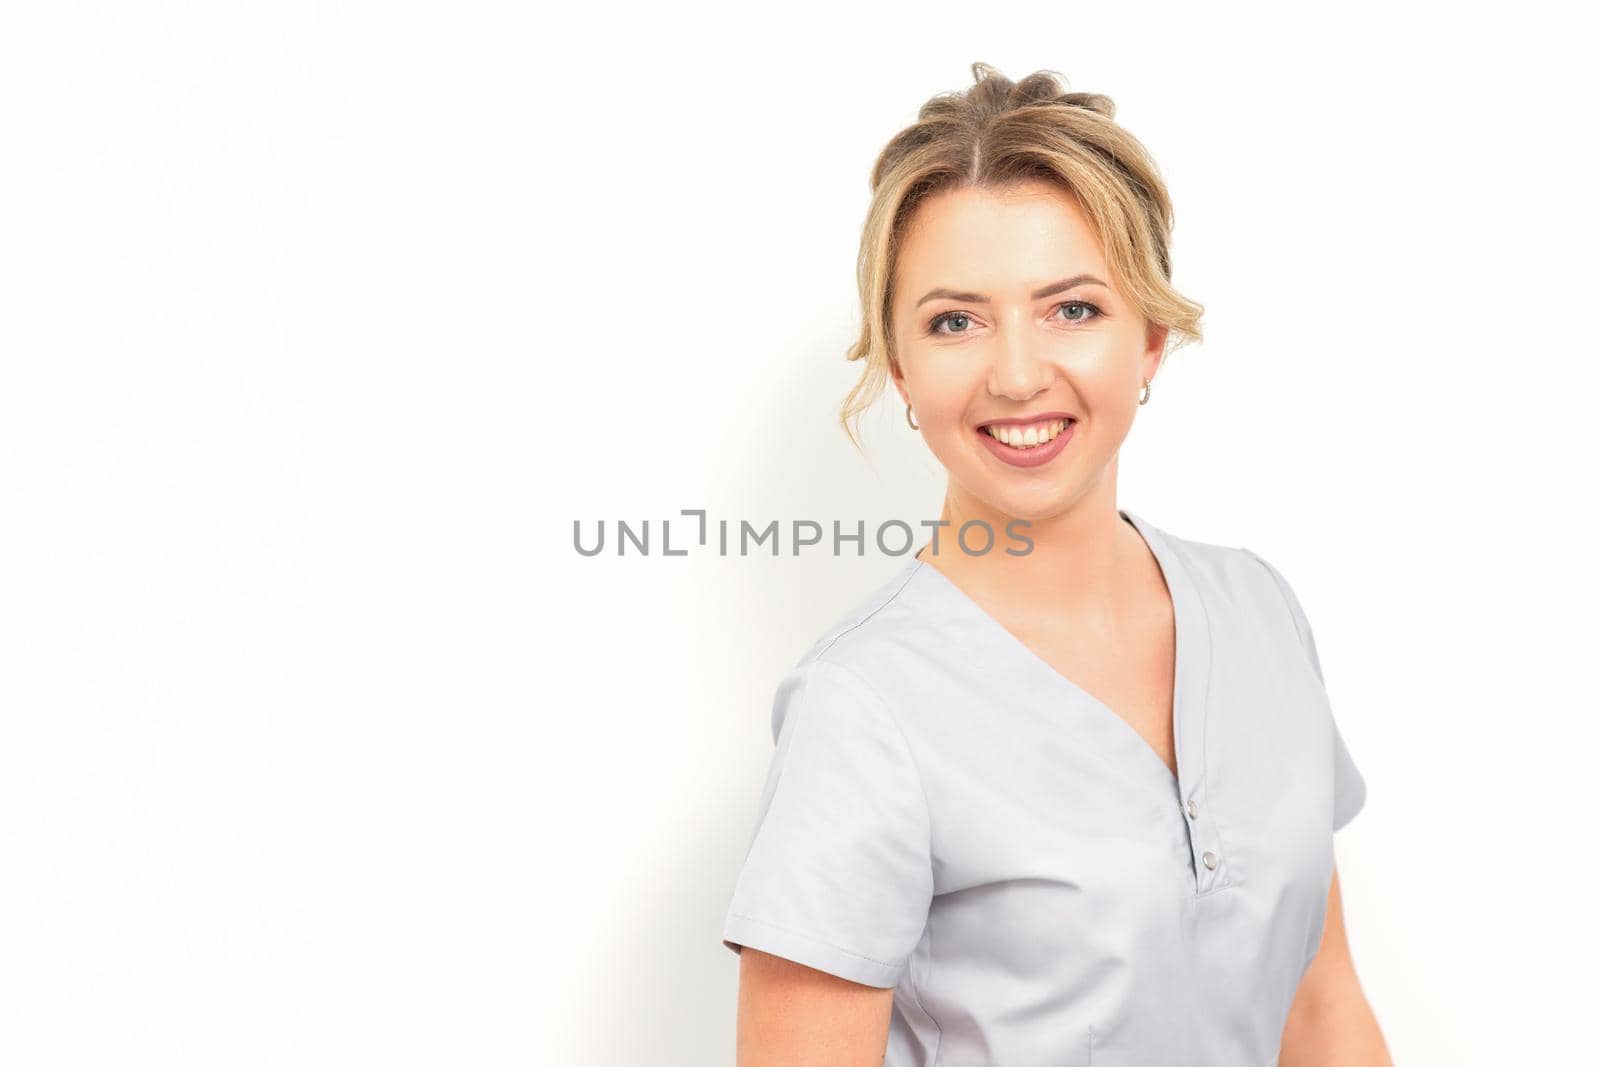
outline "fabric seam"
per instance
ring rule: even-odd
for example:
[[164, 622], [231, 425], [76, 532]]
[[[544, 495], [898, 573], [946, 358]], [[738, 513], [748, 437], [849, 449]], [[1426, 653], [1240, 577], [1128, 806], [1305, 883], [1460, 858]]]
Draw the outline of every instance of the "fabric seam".
[[[914, 750], [902, 726], [889, 703], [869, 681], [853, 669], [831, 660], [822, 659], [820, 653], [815, 663], [832, 669], [852, 679], [868, 692], [880, 707], [899, 738], [915, 774], [923, 801], [929, 832], [927, 849], [930, 861], [930, 910], [924, 926], [929, 936], [931, 954], [932, 920], [931, 897], [935, 895], [931, 867], [933, 852], [933, 829], [932, 808], [927, 795], [925, 779]], [[942, 1045], [942, 1026], [921, 1000], [915, 980], [908, 983], [908, 991], [924, 1015], [934, 1026], [936, 1034], [934, 1064], [938, 1064], [938, 1048]], [[915, 958], [915, 945], [905, 964], [906, 973], [911, 972], [911, 963]]]
[[734, 916], [764, 927], [782, 931], [798, 938], [832, 949], [852, 958], [886, 968], [897, 973], [903, 970], [904, 965], [887, 962], [857, 953], [816, 936], [779, 924], [773, 923], [741, 912], [729, 912]]
[[[1157, 531], [1184, 573], [1190, 593], [1198, 606], [1206, 628], [1206, 671], [1205, 688], [1201, 697], [1202, 725], [1201, 746], [1203, 757], [1200, 785], [1201, 792], [1206, 794], [1209, 802], [1208, 782], [1212, 763], [1209, 742], [1209, 728], [1212, 692], [1215, 677], [1216, 633], [1207, 603], [1201, 586], [1183, 548], [1163, 531]], [[1196, 891], [1193, 895], [1194, 899], [1204, 898], [1237, 884], [1231, 873], [1232, 867], [1228, 864], [1228, 871], [1208, 889]], [[1227, 854], [1224, 843], [1226, 837], [1223, 824], [1216, 816], [1213, 807], [1211, 818], [1216, 830], [1217, 848], [1222, 854], [1218, 859], [1226, 862]]]
[[930, 861], [933, 853], [932, 811], [928, 798], [923, 772], [903, 728], [889, 703], [873, 685], [855, 670], [835, 661], [824, 659], [819, 656], [814, 662], [848, 677], [867, 691], [881, 708], [899, 738], [916, 777], [929, 827], [928, 850]]
[[[1320, 686], [1326, 691], [1326, 682], [1319, 664], [1313, 660], [1307, 646], [1306, 630], [1309, 626], [1309, 620], [1302, 626], [1303, 609], [1297, 610], [1296, 599], [1288, 589], [1287, 581], [1276, 568], [1251, 549], [1241, 546], [1240, 550], [1253, 559], [1271, 576], [1294, 626], [1302, 651], [1305, 662]], [[1342, 822], [1338, 821], [1339, 812], [1335, 811], [1335, 823], [1331, 832], [1336, 833], [1358, 814], [1366, 798], [1366, 784], [1363, 776], [1360, 785], [1360, 790], [1355, 808]], [[1335, 722], [1333, 729], [1338, 730]]]
[[1240, 549], [1258, 563], [1272, 578], [1290, 618], [1307, 663], [1318, 677], [1319, 682], [1326, 684], [1317, 665], [1312, 663], [1307, 645], [1305, 631], [1300, 622], [1300, 613], [1295, 610], [1294, 604], [1286, 587], [1286, 580], [1276, 570], [1261, 557], [1249, 548]]
[[840, 638], [860, 627], [898, 598], [905, 587], [916, 573], [916, 568], [908, 567], [907, 572], [897, 587], [878, 605], [862, 617], [833, 636], [815, 654], [813, 658], [820, 659]]

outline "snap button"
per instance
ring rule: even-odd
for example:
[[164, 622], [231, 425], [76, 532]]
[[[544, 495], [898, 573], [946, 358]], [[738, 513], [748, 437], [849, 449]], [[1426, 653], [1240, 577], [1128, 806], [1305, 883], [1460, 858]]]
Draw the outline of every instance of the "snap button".
[[1194, 800], [1190, 799], [1186, 805], [1186, 812], [1189, 818], [1193, 819], [1197, 817], [1197, 806]]
[[1216, 855], [1211, 851], [1208, 850], [1203, 853], [1202, 860], [1207, 869], [1214, 870], [1217, 864]]

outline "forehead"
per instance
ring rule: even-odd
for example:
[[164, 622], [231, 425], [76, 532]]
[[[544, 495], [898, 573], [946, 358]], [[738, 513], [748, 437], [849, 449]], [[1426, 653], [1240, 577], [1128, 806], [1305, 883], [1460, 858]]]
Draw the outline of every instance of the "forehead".
[[1103, 251], [1089, 219], [1072, 196], [1060, 188], [1038, 181], [1020, 187], [1001, 190], [965, 187], [940, 193], [918, 206], [903, 235], [896, 267], [901, 294], [915, 300], [926, 286], [969, 288], [982, 292], [1032, 289], [1041, 283], [1084, 270], [1106, 276]]

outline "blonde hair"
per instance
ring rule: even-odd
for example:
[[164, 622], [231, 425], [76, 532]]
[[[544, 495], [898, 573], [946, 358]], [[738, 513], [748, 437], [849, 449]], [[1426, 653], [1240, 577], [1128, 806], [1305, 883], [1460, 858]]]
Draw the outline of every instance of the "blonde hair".
[[1173, 212], [1168, 193], [1153, 160], [1140, 142], [1115, 122], [1113, 100], [1102, 94], [1066, 91], [1056, 71], [1038, 71], [1014, 83], [989, 64], [977, 62], [970, 67], [976, 84], [963, 91], [938, 94], [921, 105], [916, 122], [897, 133], [880, 152], [871, 173], [872, 198], [863, 228], [857, 270], [862, 317], [861, 334], [845, 353], [848, 360], [865, 360], [860, 377], [840, 407], [840, 424], [860, 451], [854, 425], [883, 391], [893, 360], [891, 313], [897, 252], [907, 225], [921, 203], [937, 193], [961, 187], [1002, 189], [1034, 178], [1058, 185], [1083, 208], [1103, 247], [1114, 282], [1151, 325], [1168, 328], [1168, 350], [1203, 339], [1199, 323], [1204, 308], [1171, 288], [1170, 244]]

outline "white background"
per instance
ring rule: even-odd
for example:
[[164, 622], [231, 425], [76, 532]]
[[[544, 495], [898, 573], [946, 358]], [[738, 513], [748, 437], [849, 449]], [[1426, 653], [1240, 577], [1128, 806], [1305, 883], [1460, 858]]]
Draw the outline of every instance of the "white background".
[[[890, 402], [872, 411], [864, 461], [832, 423], [857, 368], [841, 358], [857, 327], [853, 266], [872, 158], [929, 94], [967, 87], [975, 59], [1106, 93], [1159, 162], [1176, 200], [1176, 285], [1206, 306], [1207, 342], [1174, 355], [1124, 450], [1120, 504], [1179, 536], [1253, 548], [1282, 568], [1310, 614], [1340, 726], [1370, 786], [1366, 809], [1336, 840], [1355, 960], [1397, 1060], [1408, 1065], [1569, 1062], [1591, 1050], [1596, 921], [1594, 615], [1595, 210], [1589, 41], [1550, 6], [941, 5], [825, 10], [588, 5], [540, 18], [529, 5], [279, 2], [9, 5], [0, 35], [0, 1061], [9, 1064], [732, 1064], [737, 965], [718, 935], [771, 749], [769, 705], [780, 672], [902, 558], [660, 556], [660, 522], [690, 507], [733, 521], [934, 519], [942, 471]], [[578, 556], [571, 524], [653, 523], [651, 557]]]

